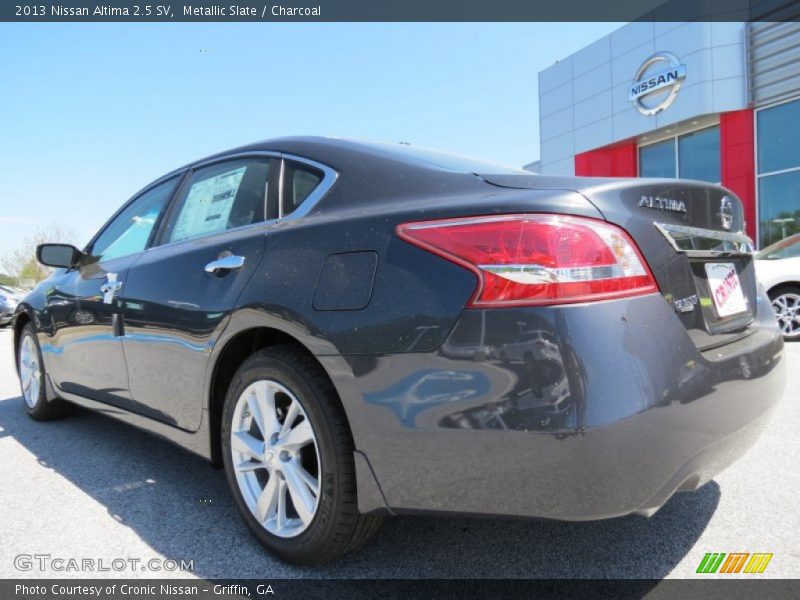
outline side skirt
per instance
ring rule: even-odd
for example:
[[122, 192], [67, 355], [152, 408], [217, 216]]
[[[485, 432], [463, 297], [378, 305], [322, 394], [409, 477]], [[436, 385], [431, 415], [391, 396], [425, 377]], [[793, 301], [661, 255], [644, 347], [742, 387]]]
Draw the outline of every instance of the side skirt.
[[[123, 409], [101, 402], [63, 391], [59, 389], [54, 395], [77, 405], [113, 418], [157, 436], [181, 447], [211, 462], [212, 458], [211, 450], [208, 413], [204, 409], [199, 429], [194, 432], [189, 432]], [[48, 397], [53, 388], [51, 381], [48, 387]]]

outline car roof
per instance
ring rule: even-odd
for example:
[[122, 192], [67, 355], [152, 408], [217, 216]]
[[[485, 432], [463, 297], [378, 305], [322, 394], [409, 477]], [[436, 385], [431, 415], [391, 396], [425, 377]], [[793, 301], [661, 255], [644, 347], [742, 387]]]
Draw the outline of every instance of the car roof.
[[322, 164], [337, 172], [335, 203], [327, 195], [315, 207], [315, 212], [324, 207], [342, 210], [391, 201], [397, 198], [429, 197], [433, 194], [462, 196], [475, 192], [484, 193], [486, 184], [485, 173], [497, 172], [498, 176], [514, 174], [531, 174], [524, 171], [487, 162], [401, 143], [381, 142], [314, 136], [299, 136], [272, 139], [237, 147], [191, 162], [162, 176], [137, 192], [134, 197], [167, 180], [206, 163], [250, 153], [267, 152], [278, 153]]
[[316, 136], [292, 136], [265, 140], [234, 148], [197, 160], [171, 172], [166, 177], [203, 163], [233, 155], [251, 152], [276, 152], [292, 155], [326, 164], [340, 172], [346, 171], [349, 166], [362, 164], [362, 161], [391, 163], [394, 169], [447, 171], [460, 174], [471, 173], [529, 174], [527, 171], [455, 154], [409, 144], [405, 142], [392, 142]]

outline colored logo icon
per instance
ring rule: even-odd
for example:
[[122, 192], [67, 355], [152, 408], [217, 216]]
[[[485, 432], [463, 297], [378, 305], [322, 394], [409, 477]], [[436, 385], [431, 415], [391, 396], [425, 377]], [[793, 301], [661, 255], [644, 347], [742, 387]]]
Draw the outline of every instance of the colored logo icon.
[[763, 573], [774, 555], [770, 553], [706, 553], [696, 571], [697, 573], [710, 574], [718, 573], [723, 574], [749, 573], [747, 574]]

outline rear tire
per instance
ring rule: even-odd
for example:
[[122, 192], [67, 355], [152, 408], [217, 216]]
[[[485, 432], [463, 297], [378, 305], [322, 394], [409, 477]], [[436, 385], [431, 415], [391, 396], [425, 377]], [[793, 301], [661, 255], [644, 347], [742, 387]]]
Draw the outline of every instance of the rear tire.
[[237, 506], [245, 521], [260, 542], [280, 559], [296, 564], [317, 565], [331, 561], [359, 548], [375, 534], [383, 519], [379, 516], [359, 514], [358, 510], [352, 437], [337, 395], [325, 373], [313, 358], [292, 346], [277, 346], [255, 353], [243, 363], [233, 378], [225, 401], [221, 431], [223, 459], [227, 480]]
[[26, 411], [31, 418], [38, 421], [46, 421], [61, 418], [67, 414], [70, 407], [66, 402], [60, 399], [48, 400], [46, 392], [46, 375], [37, 338], [33, 325], [28, 323], [22, 329], [16, 358], [22, 393]]

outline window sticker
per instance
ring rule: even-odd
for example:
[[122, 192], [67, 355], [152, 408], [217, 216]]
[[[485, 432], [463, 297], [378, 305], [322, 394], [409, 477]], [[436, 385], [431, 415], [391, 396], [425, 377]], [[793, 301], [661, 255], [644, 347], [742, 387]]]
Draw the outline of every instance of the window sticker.
[[226, 229], [229, 218], [237, 192], [247, 167], [242, 167], [193, 183], [176, 223], [172, 237], [172, 241], [218, 232]]

